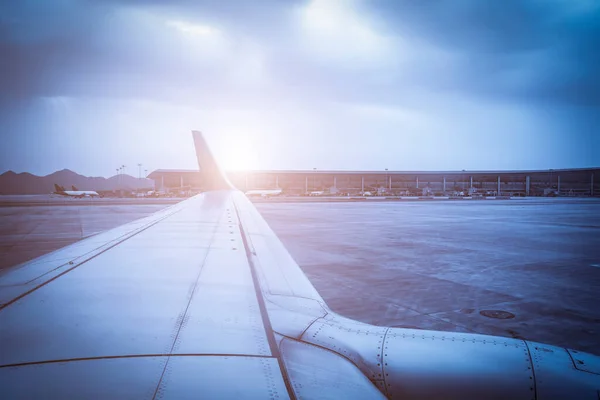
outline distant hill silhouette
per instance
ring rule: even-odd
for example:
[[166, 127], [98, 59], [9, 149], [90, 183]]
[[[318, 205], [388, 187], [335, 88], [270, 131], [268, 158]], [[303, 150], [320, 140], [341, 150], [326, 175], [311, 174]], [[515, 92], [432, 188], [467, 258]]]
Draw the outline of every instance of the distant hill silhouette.
[[47, 194], [53, 192], [55, 183], [70, 190], [73, 185], [80, 190], [110, 191], [123, 189], [124, 190], [151, 189], [155, 186], [153, 180], [144, 178], [140, 179], [125, 174], [113, 176], [109, 178], [99, 177], [87, 177], [76, 173], [68, 169], [64, 169], [45, 176], [38, 176], [28, 173], [16, 173], [12, 171], [8, 171], [0, 175], [0, 194]]

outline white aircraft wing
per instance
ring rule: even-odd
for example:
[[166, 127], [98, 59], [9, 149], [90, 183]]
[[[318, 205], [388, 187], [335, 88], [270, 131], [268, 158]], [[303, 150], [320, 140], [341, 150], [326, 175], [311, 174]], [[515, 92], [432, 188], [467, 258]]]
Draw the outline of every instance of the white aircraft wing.
[[0, 276], [0, 398], [261, 398], [270, 399], [301, 398], [361, 399], [368, 398], [534, 398], [595, 398], [600, 387], [600, 364], [596, 356], [514, 339], [371, 326], [335, 315], [327, 306], [256, 209], [242, 193], [233, 189], [218, 169], [200, 134], [195, 133], [196, 148], [208, 191], [150, 216], [89, 238], [14, 268]]

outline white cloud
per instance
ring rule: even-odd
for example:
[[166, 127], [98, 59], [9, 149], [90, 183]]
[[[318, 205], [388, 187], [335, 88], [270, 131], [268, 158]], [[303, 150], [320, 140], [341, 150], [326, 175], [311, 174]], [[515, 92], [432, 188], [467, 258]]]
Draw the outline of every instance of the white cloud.
[[326, 60], [349, 62], [353, 66], [365, 66], [390, 63], [391, 59], [389, 55], [392, 50], [392, 41], [379, 33], [371, 26], [368, 19], [358, 13], [353, 6], [355, 2], [350, 0], [312, 0], [308, 5], [300, 10], [300, 22], [303, 32], [306, 46], [312, 51], [316, 52], [318, 56]]
[[219, 31], [211, 26], [188, 22], [180, 20], [168, 20], [166, 23], [167, 25], [172, 27], [183, 33], [188, 35], [205, 37], [218, 35]]
[[200, 23], [174, 19], [166, 21], [167, 26], [171, 27], [183, 35], [183, 45], [188, 46], [190, 53], [195, 54], [200, 57], [210, 56], [211, 61], [221, 66], [225, 77], [232, 83], [236, 85], [249, 86], [261, 83], [264, 77], [265, 62], [261, 47], [247, 39], [225, 34], [222, 30]]

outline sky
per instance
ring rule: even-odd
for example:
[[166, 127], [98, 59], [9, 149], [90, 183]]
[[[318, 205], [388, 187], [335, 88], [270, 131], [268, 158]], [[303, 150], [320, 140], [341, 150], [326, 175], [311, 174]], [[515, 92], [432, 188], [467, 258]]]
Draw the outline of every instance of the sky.
[[224, 169], [478, 170], [550, 169], [600, 166], [600, 2], [596, 0], [227, 0], [46, 0], [0, 1], [0, 173], [7, 170], [45, 175], [64, 168], [89, 176], [112, 176], [122, 164], [130, 175], [159, 168], [197, 169], [190, 130], [202, 130]]

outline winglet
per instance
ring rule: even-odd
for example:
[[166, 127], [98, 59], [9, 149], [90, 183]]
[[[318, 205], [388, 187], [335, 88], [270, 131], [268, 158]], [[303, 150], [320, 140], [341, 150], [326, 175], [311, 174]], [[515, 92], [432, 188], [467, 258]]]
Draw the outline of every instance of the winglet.
[[198, 163], [201, 172], [203, 177], [203, 186], [206, 191], [221, 190], [229, 190], [234, 188], [225, 175], [221, 170], [215, 160], [201, 132], [199, 131], [192, 131]]

